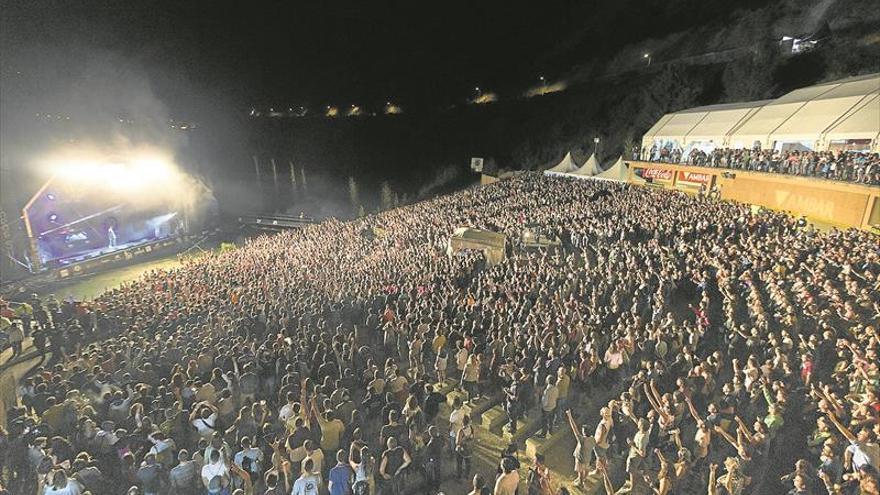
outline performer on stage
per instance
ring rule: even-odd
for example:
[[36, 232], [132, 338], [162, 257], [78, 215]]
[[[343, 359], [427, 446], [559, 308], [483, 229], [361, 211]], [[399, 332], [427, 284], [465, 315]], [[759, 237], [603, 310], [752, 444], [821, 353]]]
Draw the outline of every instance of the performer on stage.
[[108, 242], [108, 247], [112, 249], [116, 248], [117, 242], [117, 236], [112, 225], [110, 225], [107, 230], [108, 238], [109, 244]]

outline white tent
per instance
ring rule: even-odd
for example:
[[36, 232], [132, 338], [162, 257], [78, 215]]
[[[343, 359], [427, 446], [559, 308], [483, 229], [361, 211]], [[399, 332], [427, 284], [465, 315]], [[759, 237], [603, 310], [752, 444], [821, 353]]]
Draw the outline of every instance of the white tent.
[[880, 74], [871, 74], [810, 86], [792, 91], [774, 100], [715, 105], [688, 109], [665, 115], [643, 136], [642, 146], [645, 151], [658, 144], [675, 143], [682, 148], [699, 147], [705, 150], [719, 147], [750, 148], [757, 144], [764, 148], [781, 148], [791, 145], [817, 150], [827, 150], [831, 144], [859, 140], [871, 140], [872, 149], [880, 149]]
[[656, 132], [653, 136], [654, 140], [673, 141], [682, 147], [688, 134], [707, 116], [709, 112], [701, 108], [686, 110], [673, 114]]
[[875, 145], [874, 149], [880, 151], [880, 129], [877, 129], [876, 123], [880, 121], [880, 95], [875, 94], [872, 98], [867, 99], [835, 122], [824, 134], [825, 142], [847, 139], [869, 139], [874, 140]]
[[727, 140], [732, 148], [752, 148], [757, 143], [763, 148], [770, 148], [771, 144], [769, 140], [770, 133], [792, 117], [803, 104], [795, 101], [794, 103], [773, 103], [766, 105], [760, 109], [728, 135]]
[[629, 174], [629, 168], [621, 156], [610, 168], [594, 176], [593, 178], [603, 180], [626, 182]]
[[598, 175], [602, 171], [596, 158], [594, 152], [587, 160], [583, 165], [572, 173], [576, 175], [587, 176], [593, 176]]
[[643, 138], [643, 143], [648, 143], [646, 147], [650, 147], [654, 137], [659, 135], [667, 122], [675, 115], [671, 113], [663, 115], [644, 135]]
[[546, 172], [557, 173], [570, 173], [574, 171], [578, 168], [572, 157], [570, 152], [568, 152], [559, 163], [555, 166], [547, 170]]
[[686, 146], [698, 143], [711, 143], [717, 147], [726, 145], [725, 138], [733, 129], [756, 113], [767, 101], [715, 105], [703, 108], [709, 113], [684, 137], [682, 145]]

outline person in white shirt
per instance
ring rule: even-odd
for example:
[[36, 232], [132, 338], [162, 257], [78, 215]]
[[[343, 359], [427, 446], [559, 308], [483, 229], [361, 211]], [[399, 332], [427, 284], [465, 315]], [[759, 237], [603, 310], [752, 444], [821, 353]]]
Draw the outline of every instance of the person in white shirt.
[[456, 434], [462, 427], [465, 415], [469, 413], [469, 409], [464, 406], [460, 397], [455, 397], [453, 405], [453, 410], [449, 418], [449, 443], [451, 452], [455, 453], [456, 449], [455, 440]]
[[441, 350], [437, 355], [435, 361], [435, 370], [437, 375], [437, 379], [438, 383], [442, 383], [446, 380], [447, 366], [447, 362], [448, 358], [447, 354], [445, 350]]
[[320, 477], [313, 472], [314, 468], [314, 464], [311, 459], [308, 458], [303, 461], [303, 470], [301, 475], [294, 483], [291, 495], [319, 495], [320, 481]]
[[457, 344], [457, 350], [455, 356], [456, 367], [458, 372], [463, 372], [467, 363], [469, 355], [467, 349], [464, 348], [462, 343], [460, 340]]
[[223, 461], [219, 450], [215, 450], [211, 452], [209, 462], [204, 465], [201, 472], [202, 481], [208, 493], [212, 495], [222, 493], [230, 482], [230, 474], [229, 469]]
[[292, 417], [299, 415], [300, 406], [296, 399], [296, 395], [292, 392], [287, 392], [287, 403], [279, 409], [279, 419], [281, 423], [286, 425]]
[[43, 487], [42, 495], [79, 495], [84, 491], [77, 481], [68, 478], [63, 470], [60, 469], [55, 471], [51, 475], [52, 483]]
[[193, 411], [190, 418], [191, 423], [197, 430], [201, 438], [208, 440], [212, 439], [216, 426], [216, 421], [218, 416], [216, 407], [209, 403], [205, 402], [200, 402], [193, 407]]
[[118, 438], [114, 432], [115, 424], [111, 421], [103, 421], [100, 430], [95, 434], [97, 448], [100, 453], [108, 453], [113, 451], [113, 446], [118, 442]]
[[600, 464], [606, 460], [606, 453], [610, 446], [610, 434], [614, 426], [614, 422], [612, 412], [613, 401], [608, 406], [601, 408], [600, 413], [601, 419], [597, 425], [595, 430], [594, 437], [595, 445], [594, 449], [596, 460], [595, 468], [588, 474], [592, 475], [598, 473]]
[[240, 441], [241, 450], [234, 455], [234, 463], [245, 471], [252, 475], [262, 475], [262, 464], [264, 456], [262, 449], [252, 447], [252, 442], [250, 437], [245, 436]]
[[323, 451], [316, 446], [314, 441], [308, 438], [304, 443], [304, 448], [307, 456], [302, 461], [304, 473], [306, 471], [304, 466], [308, 462], [312, 462], [312, 470], [319, 480], [319, 484], [323, 484], [323, 477], [322, 475], [323, 471], [324, 455]]
[[207, 446], [203, 449], [204, 455], [204, 459], [210, 460], [213, 451], [219, 451], [223, 463], [228, 466], [233, 460], [232, 448], [224, 441], [221, 433], [215, 432]]
[[555, 421], [555, 417], [559, 395], [559, 390], [555, 383], [555, 377], [551, 375], [546, 377], [546, 385], [541, 397], [542, 415], [542, 435], [545, 436], [551, 434]]
[[174, 458], [174, 452], [176, 445], [173, 439], [169, 438], [162, 432], [155, 432], [147, 437], [153, 444], [149, 452], [155, 455], [158, 462], [166, 468], [170, 468], [173, 464]]
[[13, 350], [13, 356], [18, 356], [16, 355], [22, 354], [22, 349], [24, 337], [24, 333], [20, 322], [16, 322], [9, 327], [8, 338], [9, 343]]

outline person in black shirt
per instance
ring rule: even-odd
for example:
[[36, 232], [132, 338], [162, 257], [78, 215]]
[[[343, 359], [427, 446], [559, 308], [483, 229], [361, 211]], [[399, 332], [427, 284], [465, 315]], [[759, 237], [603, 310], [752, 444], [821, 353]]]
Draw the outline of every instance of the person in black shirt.
[[439, 407], [446, 399], [443, 395], [435, 391], [432, 385], [425, 385], [426, 393], [423, 410], [425, 415], [426, 422], [431, 423], [439, 412]]
[[420, 405], [424, 405], [427, 389], [427, 385], [422, 377], [418, 377], [409, 387], [409, 391], [410, 395], [414, 396]]
[[390, 410], [388, 416], [388, 423], [381, 428], [380, 433], [380, 445], [387, 445], [389, 439], [394, 438], [397, 444], [401, 443], [408, 435], [408, 430], [405, 425], [399, 423], [399, 413], [395, 410]]
[[426, 489], [425, 494], [436, 492], [440, 485], [442, 476], [442, 459], [445, 446], [444, 440], [441, 436], [440, 431], [436, 426], [431, 426], [428, 430], [430, 438], [426, 445], [425, 452]]
[[387, 448], [382, 455], [379, 468], [379, 473], [387, 489], [386, 493], [393, 495], [399, 495], [403, 489], [404, 474], [405, 470], [411, 463], [411, 458], [409, 454], [403, 447], [399, 446], [396, 438], [392, 437], [387, 440]]
[[394, 399], [393, 395], [390, 393], [385, 393], [385, 404], [382, 408], [381, 413], [381, 418], [389, 418], [389, 414], [392, 412], [397, 412], [398, 414], [401, 410], [401, 406]]
[[485, 480], [482, 475], [478, 474], [475, 474], [472, 480], [472, 490], [466, 495], [491, 495], [493, 489], [487, 485]]

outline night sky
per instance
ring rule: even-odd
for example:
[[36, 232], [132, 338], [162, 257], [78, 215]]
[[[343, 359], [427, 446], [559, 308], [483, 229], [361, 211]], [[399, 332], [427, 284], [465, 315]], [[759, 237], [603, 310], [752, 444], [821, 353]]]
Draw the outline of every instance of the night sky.
[[[517, 134], [512, 124], [536, 119], [526, 111], [473, 111], [481, 118], [446, 121], [441, 113], [474, 97], [476, 86], [499, 95], [501, 102], [517, 99], [528, 89], [538, 86], [541, 75], [549, 82], [565, 80], [586, 66], [598, 75], [622, 48], [700, 26], [721, 25], [731, 11], [765, 3], [773, 0], [667, 0], [662, 2], [639, 0], [462, 1], [342, 0], [267, 2], [120, 0], [0, 0], [0, 162], [4, 170], [40, 171], [27, 166], [33, 158], [67, 142], [105, 144], [120, 137], [166, 147], [224, 180], [233, 178], [226, 172], [247, 173], [253, 154], [296, 155], [311, 168], [330, 170], [338, 177], [358, 169], [398, 178], [402, 170], [428, 178], [437, 170], [477, 153], [510, 158]], [[386, 100], [402, 106], [408, 122], [402, 130], [379, 122], [352, 125], [308, 119], [266, 132], [258, 119], [248, 119], [249, 110], [305, 106], [316, 116], [327, 104], [345, 108], [355, 104], [371, 112], [380, 111]], [[185, 135], [170, 127], [174, 121], [196, 122], [200, 130]], [[568, 93], [589, 99], [602, 98], [569, 85]], [[420, 168], [414, 173], [410, 156], [420, 155]], [[575, 106], [569, 103], [554, 111], [562, 113]]]
[[458, 2], [367, 1], [273, 2], [247, 2], [63, 1], [3, 2], [1, 35], [4, 57], [11, 54], [17, 71], [22, 64], [19, 53], [28, 53], [22, 68], [41, 63], [42, 53], [58, 54], [71, 64], [94, 49], [111, 50], [146, 69], [161, 96], [175, 100], [175, 86], [182, 77], [195, 88], [220, 89], [238, 105], [313, 105], [379, 102], [390, 99], [417, 103], [464, 99], [475, 85], [489, 88], [532, 85], [539, 75], [550, 77], [561, 70], [551, 53], [571, 38], [591, 2], [561, 1], [528, 4], [502, 1]]
[[535, 83], [540, 74], [550, 79], [560, 77], [577, 64], [611, 54], [615, 48], [634, 41], [679, 30], [707, 19], [719, 20], [732, 6], [719, 0], [651, 2], [635, 0], [556, 0], [541, 2], [515, 2], [499, 0], [427, 2], [350, 0], [269, 2], [162, 2], [153, 0], [99, 1], [93, 0], [3, 1], [1, 37], [5, 71], [60, 58], [73, 65], [93, 50], [109, 50], [144, 68], [157, 92], [173, 106], [185, 104], [187, 91], [180, 91], [181, 81], [197, 90], [220, 91], [227, 100], [239, 106], [275, 105], [374, 104], [391, 99], [406, 104], [443, 106], [467, 98], [475, 86], [500, 91], [519, 91]]

